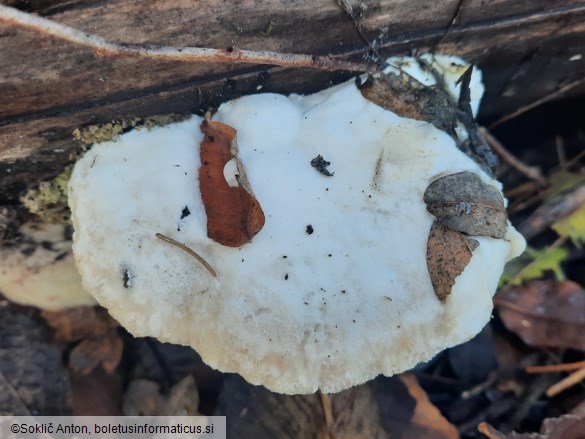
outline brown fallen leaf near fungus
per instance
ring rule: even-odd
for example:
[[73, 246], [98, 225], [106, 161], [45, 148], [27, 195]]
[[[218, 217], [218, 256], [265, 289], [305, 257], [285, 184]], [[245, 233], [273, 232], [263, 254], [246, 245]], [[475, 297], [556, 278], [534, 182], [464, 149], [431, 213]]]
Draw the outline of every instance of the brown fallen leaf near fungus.
[[[199, 179], [201, 195], [207, 217], [207, 233], [208, 237], [225, 246], [238, 247], [247, 243], [261, 230], [265, 222], [264, 214], [258, 201], [255, 197], [247, 180], [242, 163], [237, 157], [238, 150], [235, 129], [225, 124], [219, 122], [204, 120], [201, 125], [201, 130], [204, 136], [200, 149], [201, 165], [199, 171]], [[238, 175], [236, 175], [237, 186], [230, 186], [224, 175], [224, 167], [232, 159], [236, 160]]]
[[547, 347], [570, 348], [585, 350], [585, 339], [582, 335], [585, 331], [585, 290], [577, 283], [570, 281], [532, 281], [523, 286], [512, 286], [502, 289], [495, 296], [494, 301], [502, 320], [507, 328], [518, 335], [529, 346]]
[[466, 237], [458, 231], [452, 230], [436, 221], [432, 225], [427, 244], [427, 264], [432, 283], [435, 293], [440, 300], [444, 302], [449, 294], [455, 282], [455, 278], [461, 274], [471, 259], [473, 250], [480, 244], [477, 241]]
[[365, 81], [358, 85], [361, 94], [370, 101], [403, 117], [428, 122], [432, 124], [439, 129], [454, 135], [457, 119], [457, 109], [448, 93], [442, 86], [426, 86], [410, 76], [405, 74], [389, 74], [376, 76], [369, 75]]
[[59, 340], [67, 342], [77, 341], [88, 338], [98, 338], [103, 336], [112, 329], [117, 328], [120, 324], [110, 317], [105, 309], [99, 307], [81, 306], [58, 311], [53, 311], [45, 310], [40, 313], [48, 324], [55, 330], [56, 336]]
[[83, 375], [87, 375], [100, 365], [108, 373], [112, 373], [118, 366], [121, 360], [123, 349], [123, 342], [117, 331], [118, 323], [108, 315], [105, 309], [97, 307], [77, 307], [59, 311], [43, 311], [42, 316], [55, 331], [56, 339], [67, 342], [79, 342], [71, 350], [68, 360], [68, 365], [70, 369]]
[[427, 206], [427, 210], [436, 217], [437, 221], [450, 228], [473, 236], [490, 236], [496, 238], [504, 238], [507, 228], [507, 216], [502, 195], [497, 189], [482, 182], [478, 175], [471, 172], [461, 172], [442, 177], [434, 181], [428, 186], [423, 198]]
[[433, 181], [426, 189], [423, 198], [429, 212], [436, 217], [431, 229], [427, 245], [427, 264], [435, 293], [443, 303], [450, 293], [456, 277], [460, 275], [471, 259], [472, 252], [480, 243], [464, 235], [481, 236], [489, 236], [500, 239], [505, 237], [507, 229], [507, 214], [501, 193], [495, 188], [483, 182], [477, 174], [466, 171], [444, 176]]

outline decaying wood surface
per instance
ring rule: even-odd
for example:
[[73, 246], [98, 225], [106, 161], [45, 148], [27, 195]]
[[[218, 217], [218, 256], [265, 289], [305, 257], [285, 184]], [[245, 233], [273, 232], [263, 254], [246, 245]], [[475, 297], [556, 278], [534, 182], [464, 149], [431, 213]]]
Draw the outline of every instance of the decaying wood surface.
[[[5, 0], [4, 3], [118, 42], [221, 48], [234, 47], [245, 49], [342, 56], [358, 60], [370, 51], [360, 34], [384, 56], [432, 50], [461, 55], [482, 67], [487, 90], [481, 113], [486, 117], [514, 110], [585, 76], [585, 1], [565, 0], [405, 0], [349, 1], [360, 31], [336, 0], [319, 1], [251, 0], [241, 2], [172, 0], [147, 2], [123, 0]], [[58, 174], [81, 146], [71, 135], [75, 128], [122, 118], [143, 117], [159, 114], [202, 112], [228, 99], [260, 90], [286, 93], [311, 92], [352, 76], [349, 72], [326, 72], [303, 69], [288, 69], [258, 65], [195, 64], [126, 58], [96, 58], [91, 50], [10, 26], [0, 25], [0, 204], [12, 204], [29, 185]], [[583, 93], [585, 86], [571, 88], [571, 94]]]

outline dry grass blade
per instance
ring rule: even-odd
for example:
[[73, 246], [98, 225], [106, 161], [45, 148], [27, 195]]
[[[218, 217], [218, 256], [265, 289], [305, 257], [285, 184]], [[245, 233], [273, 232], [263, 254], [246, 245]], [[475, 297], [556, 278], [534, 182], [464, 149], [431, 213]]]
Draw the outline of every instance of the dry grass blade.
[[328, 394], [319, 391], [320, 398], [325, 420], [326, 436], [324, 436], [328, 439], [335, 439], [333, 432], [333, 415], [332, 408], [331, 399]]
[[546, 229], [555, 222], [569, 215], [585, 203], [585, 185], [575, 190], [552, 201], [542, 205], [536, 209], [534, 213], [520, 224], [517, 228], [520, 233], [528, 240], [536, 236]]
[[482, 135], [490, 146], [505, 162], [530, 179], [533, 180], [542, 185], [547, 185], [547, 181], [543, 176], [539, 168], [530, 166], [527, 165], [520, 160], [504, 147], [505, 146], [493, 136], [488, 129], [484, 127], [480, 127], [479, 130]]
[[585, 379], [585, 367], [574, 372], [557, 383], [552, 386], [546, 391], [546, 395], [549, 397], [555, 396], [580, 382]]
[[156, 233], [156, 237], [164, 241], [181, 249], [186, 252], [192, 256], [206, 268], [209, 272], [211, 274], [216, 278], [218, 277], [216, 272], [206, 260], [193, 250], [184, 244], [177, 241], [160, 233]]
[[497, 430], [486, 422], [481, 422], [478, 426], [478, 431], [489, 438], [490, 439], [506, 439], [506, 435]]
[[585, 79], [582, 78], [571, 82], [561, 87], [555, 91], [525, 106], [520, 107], [519, 109], [501, 118], [490, 124], [488, 128], [492, 129], [531, 110], [545, 103], [557, 98], [561, 96], [565, 93], [585, 83]]
[[539, 373], [544, 373], [559, 372], [575, 370], [585, 368], [585, 361], [579, 361], [579, 362], [560, 364], [554, 364], [538, 366], [527, 366], [524, 370], [528, 373], [534, 374]]

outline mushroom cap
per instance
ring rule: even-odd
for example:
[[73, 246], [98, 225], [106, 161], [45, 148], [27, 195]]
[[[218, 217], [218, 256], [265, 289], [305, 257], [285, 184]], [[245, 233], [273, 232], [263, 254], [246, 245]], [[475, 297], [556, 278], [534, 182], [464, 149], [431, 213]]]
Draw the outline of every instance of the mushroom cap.
[[[70, 181], [69, 196], [74, 226], [74, 253], [84, 286], [124, 327], [137, 336], [153, 336], [163, 341], [193, 346], [208, 365], [226, 372], [237, 372], [250, 382], [283, 393], [337, 392], [382, 374], [391, 375], [409, 369], [446, 348], [471, 339], [490, 319], [493, 295], [505, 262], [523, 250], [523, 238], [510, 226], [505, 239], [475, 237], [480, 244], [444, 304], [434, 294], [426, 263], [427, 240], [434, 217], [428, 213], [422, 197], [429, 183], [440, 176], [463, 171], [475, 172], [487, 183], [500, 190], [502, 185], [485, 175], [477, 164], [457, 149], [451, 137], [427, 123], [405, 119], [366, 100], [351, 81], [310, 96], [250, 95], [222, 105], [213, 119], [235, 127], [240, 157], [250, 184], [267, 218], [264, 227], [248, 244], [235, 248], [222, 246], [206, 236], [206, 215], [198, 188], [199, 145], [202, 140], [199, 117], [168, 126], [127, 133], [116, 141], [96, 145], [76, 164]], [[191, 247], [215, 269], [217, 278], [188, 253], [157, 238], [159, 232]], [[330, 163], [331, 177], [319, 173], [310, 163], [318, 154]], [[226, 175], [234, 169], [226, 166]]]

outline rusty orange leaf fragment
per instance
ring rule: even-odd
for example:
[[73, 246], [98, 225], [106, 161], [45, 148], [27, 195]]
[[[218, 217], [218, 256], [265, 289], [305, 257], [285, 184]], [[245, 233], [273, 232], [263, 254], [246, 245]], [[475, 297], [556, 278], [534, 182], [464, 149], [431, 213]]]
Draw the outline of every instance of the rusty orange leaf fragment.
[[[204, 120], [201, 125], [201, 130], [204, 136], [200, 146], [201, 165], [199, 171], [200, 190], [207, 217], [207, 233], [208, 237], [225, 246], [238, 247], [248, 243], [262, 228], [265, 222], [264, 214], [248, 183], [242, 164], [237, 157], [236, 129], [219, 122]], [[230, 186], [224, 176], [224, 167], [232, 159], [236, 160], [238, 172], [237, 180], [238, 186]]]
[[436, 221], [432, 225], [427, 243], [427, 265], [431, 280], [435, 293], [440, 300], [444, 302], [450, 293], [455, 281], [456, 277], [460, 275], [471, 259], [473, 250], [480, 244], [477, 241], [466, 237], [461, 233], [451, 229]]

